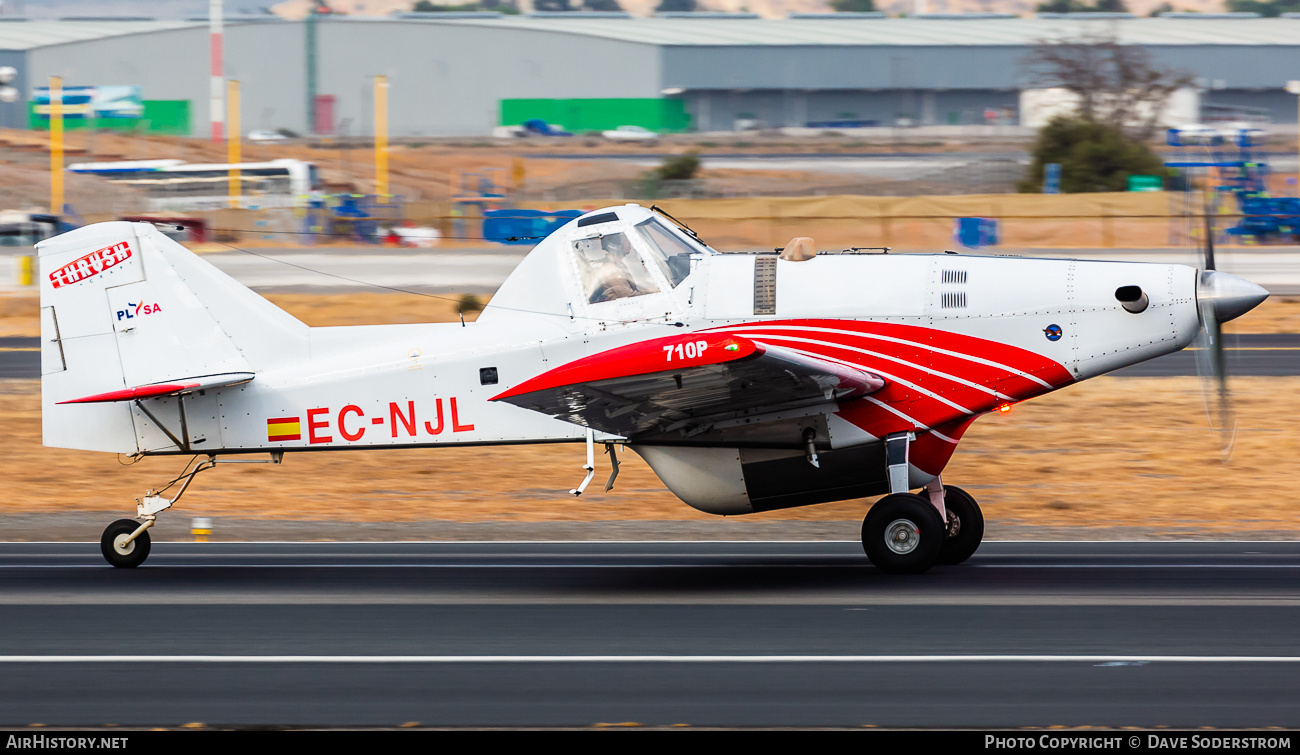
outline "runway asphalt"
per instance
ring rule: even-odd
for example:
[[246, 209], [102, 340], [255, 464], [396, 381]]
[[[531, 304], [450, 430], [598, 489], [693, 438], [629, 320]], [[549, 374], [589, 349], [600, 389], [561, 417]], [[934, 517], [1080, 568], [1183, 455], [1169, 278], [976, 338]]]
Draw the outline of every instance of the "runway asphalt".
[[[1230, 375], [1245, 376], [1284, 376], [1300, 374], [1300, 334], [1230, 334], [1226, 341], [1228, 353], [1227, 366]], [[39, 379], [40, 366], [39, 338], [0, 338], [0, 379]], [[1195, 351], [1190, 349], [1117, 371], [1115, 375], [1123, 377], [1182, 376], [1199, 374]]]
[[531, 543], [162, 543], [137, 571], [118, 571], [103, 564], [94, 543], [0, 544], [0, 725], [306, 726], [590, 727], [613, 722], [648, 726], [1001, 728], [1054, 726], [1293, 727], [1300, 725], [1300, 636], [1300, 542], [987, 542], [969, 563], [910, 577], [885, 577], [867, 563], [857, 542], [537, 542]]

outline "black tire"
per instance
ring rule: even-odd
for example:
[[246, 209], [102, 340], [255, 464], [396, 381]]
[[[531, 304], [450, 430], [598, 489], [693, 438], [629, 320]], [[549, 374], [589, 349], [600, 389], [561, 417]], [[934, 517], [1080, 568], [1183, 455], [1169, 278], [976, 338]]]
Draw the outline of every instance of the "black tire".
[[928, 499], [908, 492], [889, 495], [877, 501], [868, 513], [863, 523], [862, 538], [865, 552], [873, 564], [883, 572], [893, 574], [917, 574], [925, 572], [936, 562], [946, 538], [946, 527], [938, 512]]
[[104, 531], [101, 537], [101, 551], [106, 560], [113, 566], [119, 568], [133, 568], [144, 562], [150, 553], [151, 543], [148, 530], [143, 532], [124, 548], [117, 546], [116, 541], [129, 535], [137, 529], [141, 523], [130, 519], [120, 519], [109, 525]]
[[941, 550], [937, 563], [947, 565], [960, 564], [972, 556], [981, 544], [984, 533], [985, 525], [981, 510], [974, 498], [962, 489], [952, 486], [945, 486], [945, 507], [948, 513], [948, 536]]

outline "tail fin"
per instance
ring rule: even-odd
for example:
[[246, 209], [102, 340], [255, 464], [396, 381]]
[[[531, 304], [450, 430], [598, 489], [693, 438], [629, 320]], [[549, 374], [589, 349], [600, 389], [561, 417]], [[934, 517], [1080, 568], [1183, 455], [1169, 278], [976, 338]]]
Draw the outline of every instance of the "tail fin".
[[[43, 435], [46, 446], [131, 453], [160, 449], [161, 432], [133, 402], [104, 399], [105, 394], [141, 398], [150, 391], [132, 393], [134, 389], [232, 373], [254, 373], [308, 356], [307, 326], [237, 282], [146, 223], [111, 222], [92, 225], [40, 242]], [[202, 431], [208, 448], [220, 447], [216, 414]], [[154, 398], [155, 410], [176, 399]], [[195, 406], [197, 414], [209, 413], [207, 407]]]

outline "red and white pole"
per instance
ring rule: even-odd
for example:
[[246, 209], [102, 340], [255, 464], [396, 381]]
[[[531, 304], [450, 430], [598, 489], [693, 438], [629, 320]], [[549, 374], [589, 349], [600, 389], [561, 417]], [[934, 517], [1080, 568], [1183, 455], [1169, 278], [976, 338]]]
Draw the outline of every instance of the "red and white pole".
[[222, 25], [223, 7], [222, 0], [209, 0], [210, 40], [210, 106], [211, 139], [214, 144], [224, 141], [224, 94], [223, 53], [223, 29]]

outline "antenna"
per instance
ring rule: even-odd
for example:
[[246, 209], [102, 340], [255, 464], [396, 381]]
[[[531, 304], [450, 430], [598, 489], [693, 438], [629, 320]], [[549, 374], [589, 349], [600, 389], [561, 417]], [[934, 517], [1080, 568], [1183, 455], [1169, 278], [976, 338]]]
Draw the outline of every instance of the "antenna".
[[707, 243], [692, 229], [687, 225], [674, 217], [661, 208], [656, 205], [651, 205], [650, 210], [658, 213], [672, 221], [694, 239], [707, 246]]

